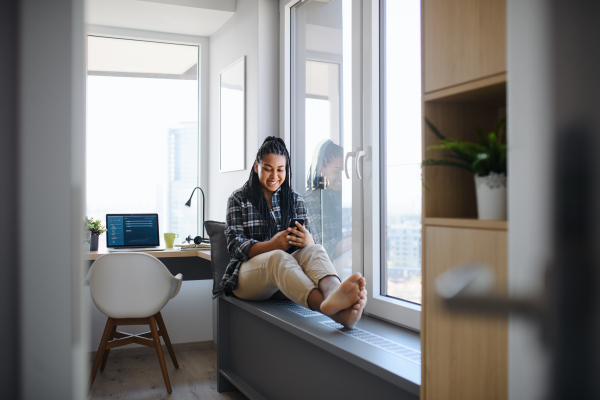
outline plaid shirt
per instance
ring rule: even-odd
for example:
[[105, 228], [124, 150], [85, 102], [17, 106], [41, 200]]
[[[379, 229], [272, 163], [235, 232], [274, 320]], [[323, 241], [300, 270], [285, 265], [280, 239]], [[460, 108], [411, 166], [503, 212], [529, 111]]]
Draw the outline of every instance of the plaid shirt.
[[[220, 284], [225, 288], [225, 294], [230, 295], [237, 285], [239, 270], [243, 262], [249, 259], [248, 255], [250, 247], [256, 243], [271, 240], [268, 235], [261, 233], [260, 227], [265, 224], [258, 211], [244, 195], [245, 186], [234, 191], [228, 200], [227, 209], [225, 234], [227, 239], [227, 247], [231, 258]], [[310, 231], [310, 223], [305, 202], [299, 194], [293, 190], [294, 202], [292, 218], [305, 218], [305, 227]], [[273, 209], [271, 213], [275, 220], [278, 232], [288, 228], [281, 225], [281, 214], [279, 194], [279, 189], [274, 194], [272, 200]]]
[[307, 190], [303, 195], [312, 225], [312, 235], [315, 243], [320, 244], [324, 247], [330, 258], [333, 260], [336, 246], [339, 241], [342, 240], [342, 216], [341, 193], [328, 190], [317, 189], [315, 190]]

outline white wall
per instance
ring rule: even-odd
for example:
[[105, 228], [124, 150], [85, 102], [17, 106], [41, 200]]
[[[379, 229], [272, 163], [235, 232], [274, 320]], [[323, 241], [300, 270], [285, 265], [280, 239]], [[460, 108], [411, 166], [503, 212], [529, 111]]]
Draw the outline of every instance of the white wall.
[[[221, 28], [210, 37], [209, 74], [210, 101], [208, 147], [208, 165], [207, 219], [225, 221], [226, 205], [229, 195], [246, 182], [258, 148], [265, 138], [270, 135], [279, 136], [279, 8], [277, 0], [238, 0], [236, 4], [236, 13]], [[242, 56], [246, 56], [246, 161], [244, 170], [224, 173], [219, 172], [220, 143], [219, 98], [219, 79], [221, 71]]]
[[[508, 136], [509, 150], [508, 165], [509, 183], [508, 200], [509, 222], [508, 242], [509, 248], [509, 291], [512, 296], [535, 296], [543, 290], [544, 270], [551, 254], [550, 241], [550, 217], [551, 139], [552, 135], [551, 114], [550, 38], [547, 2], [543, 0], [509, 0], [507, 18], [508, 46], [507, 51], [508, 91]], [[509, 398], [514, 400], [521, 399], [539, 399], [543, 394], [547, 361], [541, 345], [541, 338], [538, 326], [511, 316], [509, 326], [509, 352], [508, 356]]]
[[[236, 12], [221, 28], [210, 37], [209, 70], [209, 90], [210, 106], [209, 110], [208, 165], [207, 219], [225, 221], [226, 205], [229, 195], [247, 180], [250, 167], [257, 151], [258, 136], [258, 111], [259, 107], [258, 86], [258, 0], [238, 0], [236, 4]], [[246, 94], [246, 161], [244, 170], [224, 173], [219, 172], [220, 143], [219, 96], [220, 72], [236, 60], [246, 55]]]
[[[279, 136], [279, 7], [277, 0], [237, 0], [235, 14], [216, 32], [210, 38], [209, 72], [210, 104], [209, 114], [208, 161], [207, 219], [225, 221], [227, 199], [234, 190], [242, 186], [247, 179], [258, 148], [265, 138], [270, 135]], [[219, 172], [220, 143], [219, 98], [220, 72], [241, 56], [246, 56], [246, 161], [244, 170], [224, 173]], [[213, 318], [213, 334], [216, 341], [216, 306]]]
[[18, 136], [18, 201], [19, 205], [17, 226], [2, 228], [13, 230], [18, 238], [18, 265], [11, 266], [14, 274], [20, 274], [20, 365], [14, 365], [20, 372], [21, 399], [68, 399], [84, 397], [88, 366], [84, 353], [88, 339], [85, 321], [83, 286], [83, 212], [85, 142], [84, 127], [85, 82], [83, 4], [82, 0], [58, 0], [50, 2], [24, 0], [19, 3], [19, 23], [18, 129], [12, 133]]
[[283, 137], [283, 132], [280, 132], [279, 121], [279, 16], [279, 4], [278, 0], [258, 0], [258, 16], [259, 20], [258, 29], [258, 53], [259, 57], [258, 86], [259, 91], [258, 96], [259, 111], [258, 122], [258, 144], [261, 144], [268, 135]]

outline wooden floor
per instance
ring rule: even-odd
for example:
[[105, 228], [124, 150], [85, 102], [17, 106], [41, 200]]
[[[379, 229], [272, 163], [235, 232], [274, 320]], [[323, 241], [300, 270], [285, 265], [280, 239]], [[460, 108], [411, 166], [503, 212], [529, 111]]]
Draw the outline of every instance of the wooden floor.
[[167, 393], [160, 367], [156, 354], [132, 355], [120, 356], [113, 350], [110, 355], [104, 371], [98, 373], [91, 391], [91, 399], [171, 399], [175, 400], [200, 399], [247, 399], [241, 392], [237, 391], [218, 393], [216, 389], [216, 349], [210, 348], [187, 350], [174, 350], [180, 367], [175, 369], [163, 345], [168, 372], [172, 387], [172, 394]]

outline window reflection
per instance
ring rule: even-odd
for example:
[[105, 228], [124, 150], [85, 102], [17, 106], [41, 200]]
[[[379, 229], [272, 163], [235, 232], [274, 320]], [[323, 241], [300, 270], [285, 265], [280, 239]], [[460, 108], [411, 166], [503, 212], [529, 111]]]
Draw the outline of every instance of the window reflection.
[[294, 29], [292, 39], [294, 43], [292, 59], [294, 73], [292, 77], [292, 97], [294, 121], [292, 127], [292, 155], [295, 175], [294, 188], [302, 194], [307, 204], [315, 241], [325, 247], [338, 273], [344, 278], [352, 274], [351, 236], [352, 232], [352, 180], [342, 179], [344, 154], [352, 148], [351, 112], [351, 0], [334, 0], [329, 2], [303, 2], [293, 8]]

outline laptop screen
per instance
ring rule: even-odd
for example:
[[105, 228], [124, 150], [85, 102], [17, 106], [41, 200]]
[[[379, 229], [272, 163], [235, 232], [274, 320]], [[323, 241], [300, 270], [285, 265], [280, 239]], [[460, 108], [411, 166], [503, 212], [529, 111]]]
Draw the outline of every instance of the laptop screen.
[[160, 246], [159, 235], [158, 214], [107, 214], [107, 247], [112, 248], [122, 246], [132, 246], [143, 247]]

